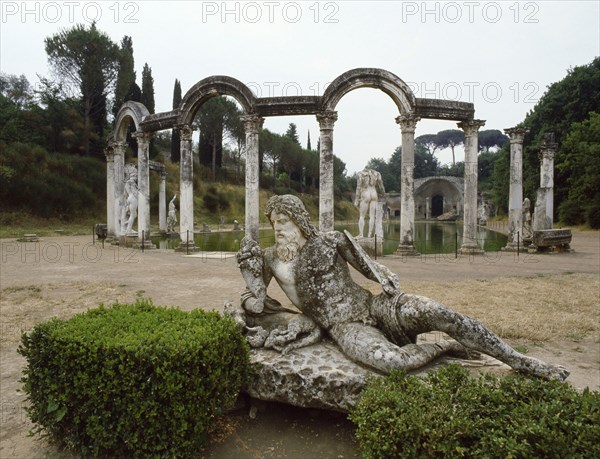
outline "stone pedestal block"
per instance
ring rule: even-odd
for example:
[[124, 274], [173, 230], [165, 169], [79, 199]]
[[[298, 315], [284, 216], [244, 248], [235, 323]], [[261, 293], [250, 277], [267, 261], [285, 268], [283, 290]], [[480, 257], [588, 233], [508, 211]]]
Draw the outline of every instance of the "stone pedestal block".
[[356, 240], [365, 251], [371, 256], [383, 256], [383, 237], [371, 238], [364, 238], [357, 237]]
[[347, 359], [332, 342], [322, 342], [318, 344], [295, 350], [284, 356], [276, 351], [262, 348], [251, 350], [251, 363], [254, 369], [251, 382], [245, 390], [250, 396], [261, 400], [281, 402], [301, 407], [326, 409], [338, 411], [349, 411], [355, 404], [370, 377], [379, 377], [381, 376]]

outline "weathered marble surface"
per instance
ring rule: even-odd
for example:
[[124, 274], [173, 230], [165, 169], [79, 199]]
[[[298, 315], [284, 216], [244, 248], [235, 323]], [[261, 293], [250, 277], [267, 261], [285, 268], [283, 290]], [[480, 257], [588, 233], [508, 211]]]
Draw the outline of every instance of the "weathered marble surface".
[[327, 409], [339, 411], [348, 411], [355, 403], [370, 378], [382, 376], [351, 361], [330, 341], [323, 342], [292, 351], [285, 355], [273, 350], [265, 349], [252, 349], [251, 354], [251, 362], [253, 366], [253, 379], [245, 390], [250, 396], [261, 400], [282, 402], [302, 407]]

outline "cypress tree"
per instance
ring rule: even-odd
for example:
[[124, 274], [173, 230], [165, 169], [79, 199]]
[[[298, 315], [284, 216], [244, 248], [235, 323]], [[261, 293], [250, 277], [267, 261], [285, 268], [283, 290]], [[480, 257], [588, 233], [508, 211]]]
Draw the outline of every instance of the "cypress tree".
[[[178, 129], [173, 129], [171, 139], [171, 162], [180, 162], [180, 135]], [[176, 79], [174, 84], [173, 97], [173, 101], [172, 108], [174, 109], [178, 108], [182, 100], [182, 94], [180, 81]]]
[[142, 94], [142, 102], [146, 107], [151, 114], [155, 113], [154, 85], [151, 69], [146, 62], [143, 67], [142, 76], [142, 86], [141, 90]]
[[133, 53], [132, 38], [128, 36], [124, 36], [119, 50], [119, 65], [115, 89], [115, 93], [113, 109], [113, 115], [116, 116], [122, 105], [124, 103], [129, 100], [135, 100], [130, 96], [135, 95], [135, 86], [136, 75], [134, 69], [134, 58]]

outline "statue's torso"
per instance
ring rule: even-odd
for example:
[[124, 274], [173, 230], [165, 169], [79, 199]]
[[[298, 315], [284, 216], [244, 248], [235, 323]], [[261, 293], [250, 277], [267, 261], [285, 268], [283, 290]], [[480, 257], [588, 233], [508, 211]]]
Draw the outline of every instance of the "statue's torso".
[[269, 254], [271, 271], [286, 294], [301, 311], [310, 317], [323, 328], [328, 329], [337, 323], [346, 322], [370, 322], [369, 305], [372, 299], [372, 294], [358, 285], [352, 280], [347, 263], [339, 254], [333, 238], [329, 239], [325, 236], [318, 236], [312, 238], [303, 246], [298, 255], [292, 262], [283, 263], [276, 259], [273, 251]]

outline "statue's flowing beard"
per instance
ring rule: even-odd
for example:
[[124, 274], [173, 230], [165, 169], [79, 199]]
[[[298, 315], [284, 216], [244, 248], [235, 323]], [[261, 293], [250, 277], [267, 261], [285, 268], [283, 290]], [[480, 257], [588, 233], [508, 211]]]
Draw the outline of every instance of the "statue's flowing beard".
[[277, 239], [276, 248], [277, 257], [284, 262], [288, 262], [294, 259], [297, 255], [300, 249], [299, 241], [300, 239], [300, 229], [296, 229], [287, 233], [282, 233], [283, 239]]

